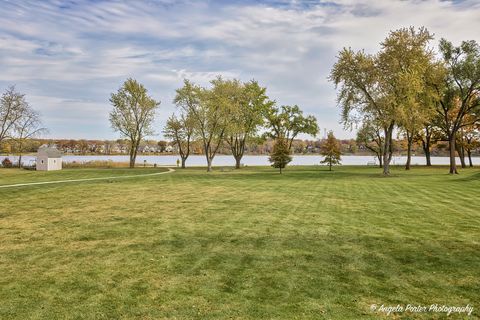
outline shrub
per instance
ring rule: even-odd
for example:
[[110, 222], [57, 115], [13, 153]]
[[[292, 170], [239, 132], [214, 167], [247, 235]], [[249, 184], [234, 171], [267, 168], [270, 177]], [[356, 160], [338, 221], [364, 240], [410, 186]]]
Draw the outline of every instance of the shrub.
[[292, 161], [292, 157], [290, 155], [290, 151], [288, 147], [287, 142], [284, 138], [277, 138], [274, 145], [273, 150], [268, 160], [272, 163], [272, 167], [277, 168], [279, 168], [280, 172], [280, 174], [282, 173], [282, 169], [285, 168], [288, 163]]
[[2, 166], [5, 168], [12, 168], [13, 164], [10, 160], [9, 158], [5, 158], [2, 162]]

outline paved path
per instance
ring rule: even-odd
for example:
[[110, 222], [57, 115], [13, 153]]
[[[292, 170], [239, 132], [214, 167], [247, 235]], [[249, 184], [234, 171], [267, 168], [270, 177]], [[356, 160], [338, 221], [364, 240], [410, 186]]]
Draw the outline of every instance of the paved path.
[[73, 179], [71, 180], [63, 180], [49, 181], [41, 182], [23, 183], [7, 185], [0, 185], [0, 188], [9, 188], [27, 186], [35, 185], [56, 184], [63, 183], [78, 182], [89, 181], [104, 180], [119, 179], [139, 177], [152, 176], [164, 174], [167, 174], [175, 171], [174, 169], [168, 168], [167, 167], [168, 171], [164, 172], [146, 174], [142, 174], [125, 176], [102, 177], [94, 178]]

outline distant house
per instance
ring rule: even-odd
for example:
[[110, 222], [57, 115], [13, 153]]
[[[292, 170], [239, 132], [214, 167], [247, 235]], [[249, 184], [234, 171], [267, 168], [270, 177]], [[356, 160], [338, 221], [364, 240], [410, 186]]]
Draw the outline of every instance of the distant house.
[[42, 171], [61, 170], [62, 168], [62, 154], [57, 148], [53, 147], [40, 147], [37, 153], [36, 166], [36, 170]]

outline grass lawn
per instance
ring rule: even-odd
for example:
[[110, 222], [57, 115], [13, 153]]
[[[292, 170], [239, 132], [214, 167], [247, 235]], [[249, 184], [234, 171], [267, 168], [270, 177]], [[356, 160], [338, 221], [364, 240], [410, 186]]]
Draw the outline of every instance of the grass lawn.
[[[205, 173], [203, 168], [180, 170], [170, 174], [123, 179], [0, 189], [0, 319], [307, 319], [444, 318], [444, 314], [400, 314], [387, 316], [370, 311], [370, 305], [422, 304], [474, 305], [473, 317], [480, 317], [480, 169], [464, 169], [459, 176], [449, 176], [447, 168], [414, 168], [409, 172], [394, 167], [392, 177], [382, 177], [378, 168], [356, 167], [340, 167], [329, 173], [324, 167], [289, 167], [282, 176], [267, 167]], [[0, 185], [84, 177], [153, 172], [153, 169], [75, 169], [58, 172], [38, 172], [0, 169]]]
[[5, 169], [0, 169], [0, 186], [7, 185], [34, 182], [38, 182], [53, 181], [75, 179], [102, 178], [127, 176], [149, 174], [168, 170], [165, 168], [153, 168], [149, 167], [143, 168], [144, 167], [131, 170], [129, 168], [101, 169], [66, 169], [59, 171], [35, 171], [31, 170]]

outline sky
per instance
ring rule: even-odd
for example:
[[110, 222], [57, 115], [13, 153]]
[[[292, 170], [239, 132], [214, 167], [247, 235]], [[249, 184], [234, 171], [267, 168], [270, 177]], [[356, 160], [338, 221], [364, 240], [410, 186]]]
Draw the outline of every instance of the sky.
[[195, 1], [191, 0], [125, 1], [42, 1], [0, 0], [0, 91], [12, 85], [25, 94], [28, 102], [41, 113], [44, 125], [49, 129], [48, 138], [97, 139], [115, 139], [121, 137], [109, 127], [108, 115], [112, 107], [109, 102], [110, 94], [116, 91], [127, 78], [132, 77], [144, 84], [150, 95], [161, 102], [154, 125], [157, 134], [150, 138], [162, 140], [162, 131], [166, 118], [177, 110], [172, 102], [176, 88], [181, 87], [184, 77], [206, 87], [216, 75], [246, 81], [254, 79], [267, 88], [267, 94], [280, 105], [298, 104], [306, 114], [313, 114], [317, 119], [323, 136], [324, 130], [333, 130], [338, 138], [354, 137], [355, 131], [345, 130], [340, 122], [340, 110], [336, 103], [336, 91], [328, 76], [337, 54], [344, 47], [375, 53], [390, 30], [411, 26], [418, 27], [424, 26], [436, 36], [431, 47], [436, 48], [439, 40], [443, 37], [458, 45], [462, 40], [480, 40], [480, 0], [442, 1], [437, 0], [375, 1], [362, 0], [300, 1], [267, 0], [263, 1]]

